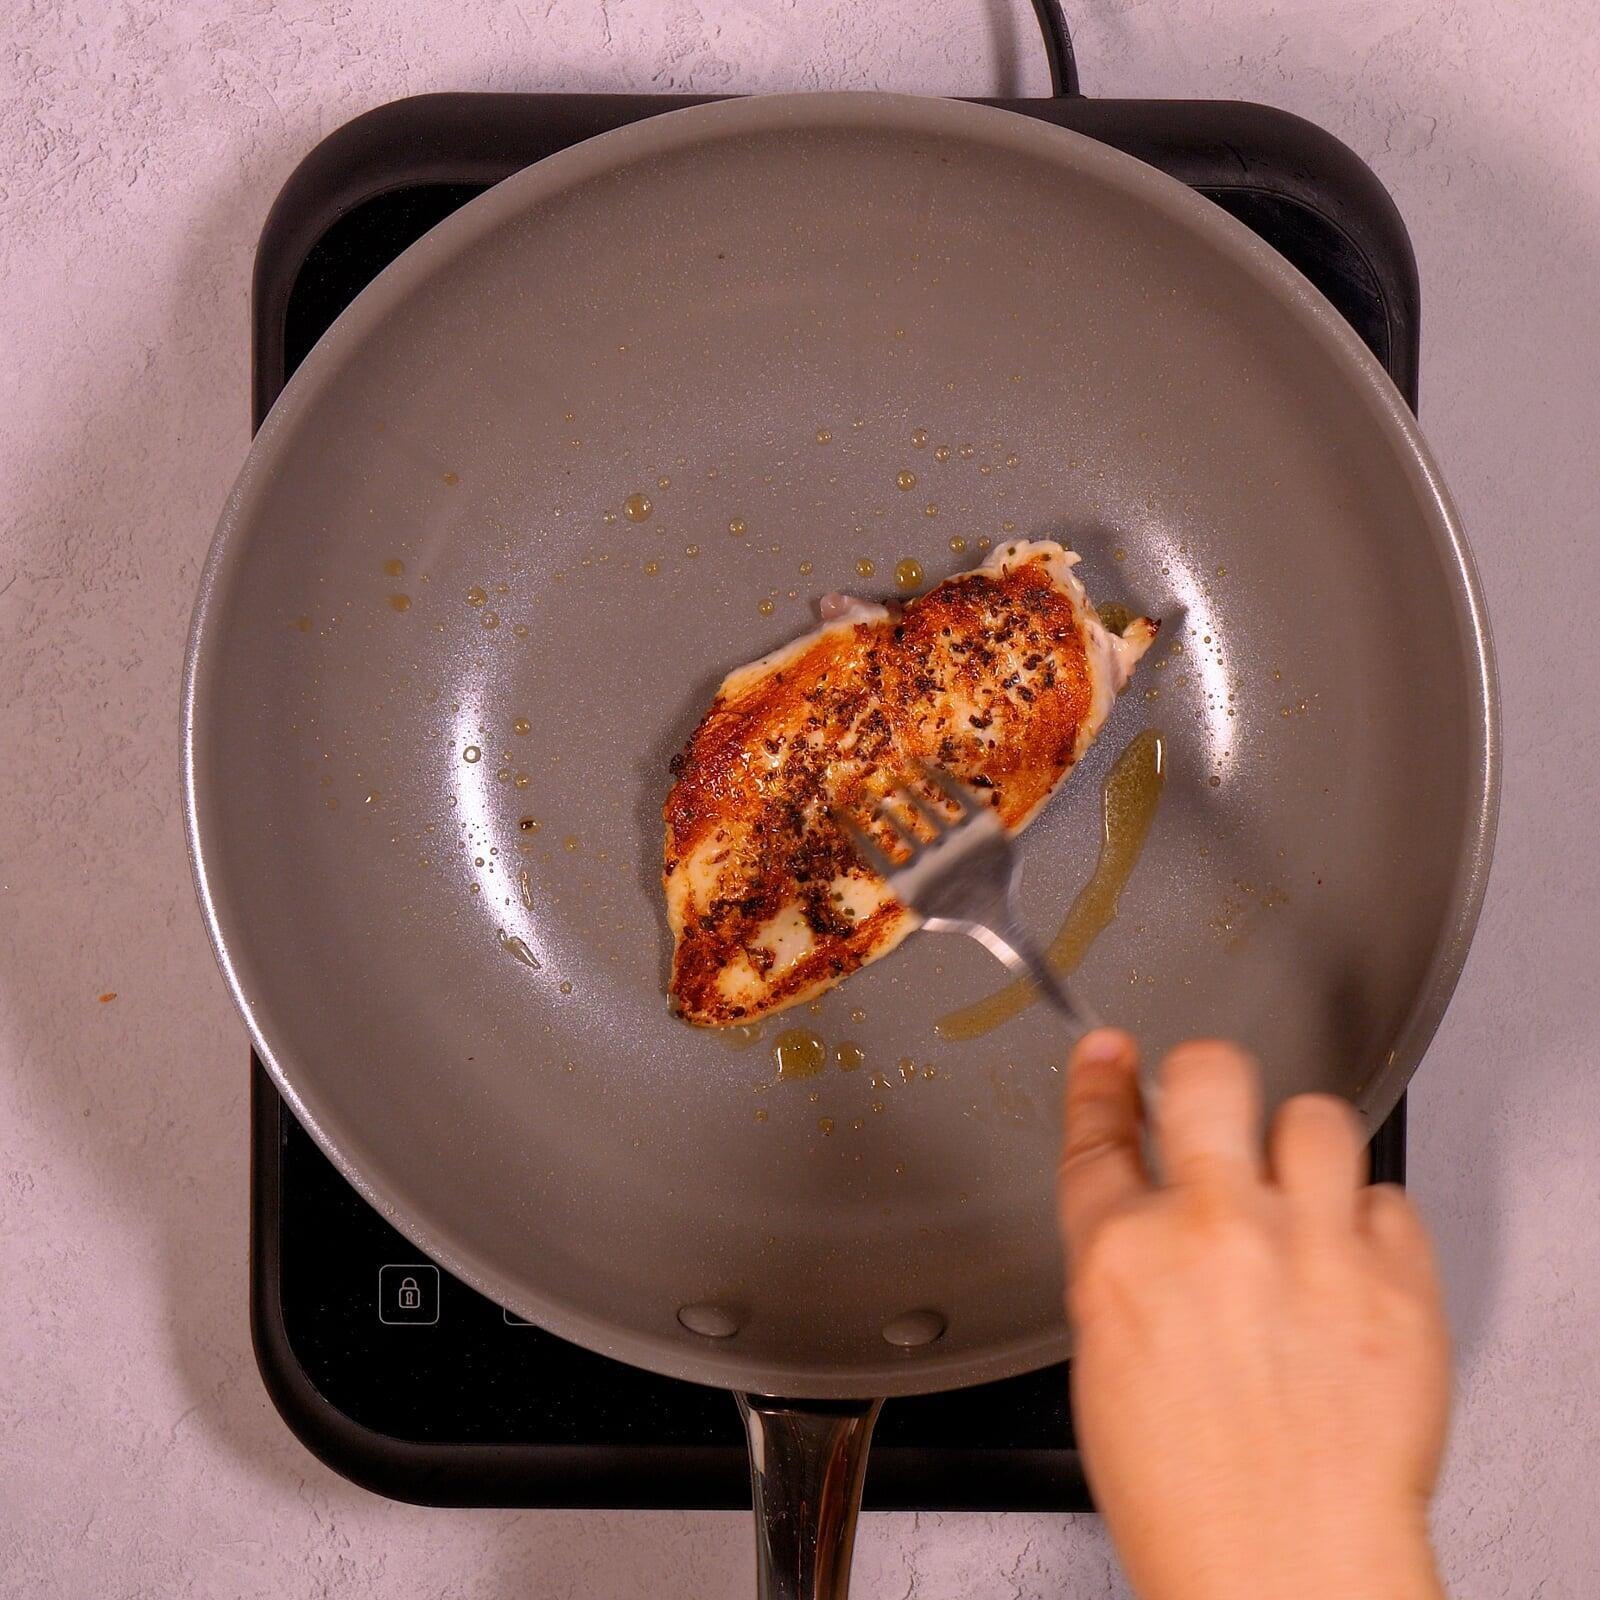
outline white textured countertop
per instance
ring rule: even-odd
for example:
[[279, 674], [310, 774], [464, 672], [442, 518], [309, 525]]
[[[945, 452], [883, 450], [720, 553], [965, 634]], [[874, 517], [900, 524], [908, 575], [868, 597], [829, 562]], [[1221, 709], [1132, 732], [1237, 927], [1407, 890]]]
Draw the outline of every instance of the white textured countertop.
[[[0, 57], [0, 1276], [0, 1590], [9, 1595], [741, 1596], [752, 1592], [751, 1534], [742, 1515], [436, 1512], [382, 1502], [320, 1467], [279, 1422], [257, 1378], [246, 1326], [246, 1044], [213, 967], [190, 891], [178, 804], [177, 687], [189, 603], [213, 521], [247, 444], [247, 297], [254, 240], [275, 191], [316, 140], [371, 105], [431, 89], [720, 90], [875, 86], [926, 92], [1043, 92], [1044, 73], [1026, 0], [547, 0], [543, 3], [82, 0], [16, 0]], [[1368, 160], [1395, 195], [1418, 250], [1424, 301], [1423, 419], [1462, 506], [1483, 572], [1501, 657], [1505, 729], [1504, 811], [1490, 900], [1464, 981], [1413, 1093], [1412, 1184], [1441, 1238], [1459, 1347], [1460, 1410], [1437, 1518], [1445, 1568], [1459, 1596], [1586, 1597], [1600, 1572], [1600, 836], [1600, 646], [1600, 444], [1600, 121], [1594, 0], [1449, 0], [1424, 8], [1406, 0], [1074, 0], [1078, 56], [1091, 94], [1258, 99], [1321, 122]], [[1122, 1593], [1106, 1538], [1093, 1518], [926, 1515], [868, 1517], [858, 1558], [858, 1594], [926, 1599]]]

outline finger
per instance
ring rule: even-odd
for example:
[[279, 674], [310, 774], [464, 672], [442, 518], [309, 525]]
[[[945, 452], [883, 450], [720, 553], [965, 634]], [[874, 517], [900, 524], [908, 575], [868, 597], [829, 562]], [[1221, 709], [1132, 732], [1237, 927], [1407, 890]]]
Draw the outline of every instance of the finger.
[[1272, 1174], [1281, 1190], [1301, 1214], [1347, 1228], [1356, 1221], [1357, 1197], [1366, 1179], [1367, 1159], [1360, 1123], [1347, 1102], [1328, 1095], [1301, 1095], [1284, 1103], [1274, 1119], [1268, 1140]]
[[1373, 1246], [1383, 1269], [1392, 1280], [1412, 1290], [1437, 1293], [1438, 1275], [1432, 1238], [1414, 1205], [1402, 1189], [1389, 1183], [1361, 1190], [1358, 1206], [1360, 1224]]
[[1058, 1211], [1068, 1253], [1080, 1254], [1104, 1218], [1149, 1187], [1141, 1151], [1142, 1106], [1138, 1083], [1138, 1056], [1135, 1041], [1120, 1030], [1101, 1028], [1084, 1035], [1072, 1053], [1065, 1102], [1065, 1135], [1058, 1177]]
[[1156, 1133], [1164, 1176], [1171, 1185], [1257, 1182], [1262, 1174], [1259, 1073], [1250, 1056], [1227, 1041], [1199, 1040], [1180, 1045], [1167, 1056], [1161, 1069], [1161, 1094]]

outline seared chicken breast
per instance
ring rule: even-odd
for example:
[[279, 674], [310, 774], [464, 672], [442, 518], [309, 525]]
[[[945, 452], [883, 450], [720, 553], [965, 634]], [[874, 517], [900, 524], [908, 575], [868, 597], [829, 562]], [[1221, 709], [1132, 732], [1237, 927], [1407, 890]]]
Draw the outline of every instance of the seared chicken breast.
[[1140, 617], [1115, 634], [1104, 626], [1072, 570], [1080, 558], [1054, 542], [1018, 542], [999, 547], [979, 568], [951, 578], [900, 609], [829, 596], [822, 627], [727, 677], [684, 752], [672, 763], [676, 781], [665, 805], [664, 887], [675, 947], [670, 996], [685, 1020], [704, 1027], [746, 1022], [811, 998], [894, 948], [916, 924], [858, 857], [834, 817], [836, 808], [866, 822], [878, 801], [931, 762], [986, 794], [1012, 832], [1027, 826], [1090, 744], [1159, 625]]

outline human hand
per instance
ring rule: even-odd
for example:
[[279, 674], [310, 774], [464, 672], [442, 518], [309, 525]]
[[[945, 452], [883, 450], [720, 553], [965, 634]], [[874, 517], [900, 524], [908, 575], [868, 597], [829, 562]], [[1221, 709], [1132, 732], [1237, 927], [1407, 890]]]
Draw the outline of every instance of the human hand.
[[1426, 1509], [1440, 1465], [1449, 1410], [1449, 1347], [1429, 1240], [1409, 1200], [1394, 1187], [1365, 1188], [1366, 1156], [1356, 1116], [1344, 1102], [1323, 1095], [1294, 1098], [1279, 1110], [1263, 1153], [1259, 1077], [1251, 1060], [1229, 1043], [1189, 1042], [1162, 1063], [1154, 1142], [1160, 1178], [1145, 1169], [1135, 1041], [1107, 1028], [1081, 1040], [1071, 1063], [1058, 1203], [1069, 1265], [1068, 1313], [1077, 1333], [1072, 1378], [1076, 1430], [1094, 1493], [1140, 1600], [1433, 1600], [1441, 1594], [1427, 1537]]

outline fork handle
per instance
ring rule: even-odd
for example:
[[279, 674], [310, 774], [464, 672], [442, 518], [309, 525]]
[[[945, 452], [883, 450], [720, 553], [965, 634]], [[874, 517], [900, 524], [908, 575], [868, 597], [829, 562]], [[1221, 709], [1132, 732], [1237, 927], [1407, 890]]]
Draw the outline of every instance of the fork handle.
[[987, 926], [972, 924], [965, 930], [1014, 973], [1032, 981], [1052, 1007], [1073, 1025], [1075, 1038], [1099, 1025], [1098, 1020], [1090, 1010], [1074, 997], [1030, 938], [1014, 925], [1001, 932]]

